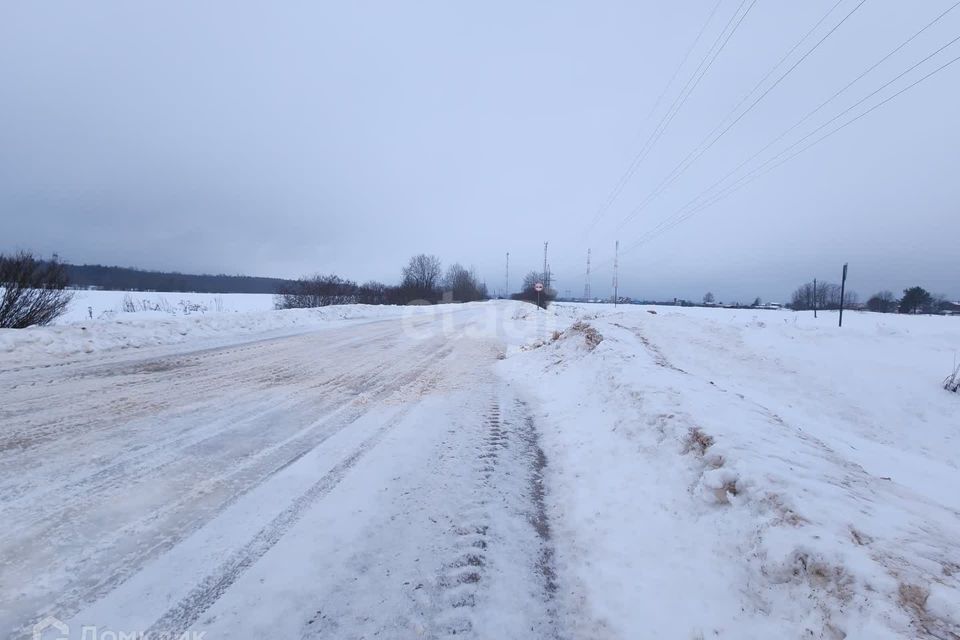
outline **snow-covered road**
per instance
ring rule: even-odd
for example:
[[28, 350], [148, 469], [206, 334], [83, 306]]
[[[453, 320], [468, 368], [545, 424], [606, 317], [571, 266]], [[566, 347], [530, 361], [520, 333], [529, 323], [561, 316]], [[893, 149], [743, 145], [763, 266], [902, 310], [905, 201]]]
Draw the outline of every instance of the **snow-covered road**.
[[479, 327], [477, 308], [356, 323], [310, 333], [197, 351], [171, 347], [163, 355], [85, 360], [0, 370], [3, 391], [0, 490], [4, 526], [0, 534], [0, 628], [25, 636], [46, 615], [68, 623], [71, 637], [80, 637], [84, 627], [96, 627], [96, 634], [206, 632], [206, 637], [447, 637], [553, 637], [554, 569], [540, 474], [545, 463], [530, 410], [492, 371], [504, 341]]
[[841, 330], [827, 312], [817, 317], [784, 311], [556, 305], [548, 313], [520, 303], [496, 302], [409, 308], [348, 305], [321, 309], [210, 314], [200, 317], [122, 317], [0, 333], [0, 634], [30, 638], [35, 624], [52, 624], [40, 638], [255, 638], [427, 638], [617, 640], [649, 638], [956, 640], [960, 637], [959, 397], [941, 387], [960, 343], [960, 320], [852, 312]]

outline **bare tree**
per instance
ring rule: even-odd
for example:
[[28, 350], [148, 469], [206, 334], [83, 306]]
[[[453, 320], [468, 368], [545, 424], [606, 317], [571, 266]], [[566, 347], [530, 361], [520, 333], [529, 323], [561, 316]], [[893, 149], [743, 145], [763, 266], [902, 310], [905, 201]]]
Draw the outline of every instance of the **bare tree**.
[[466, 302], [484, 300], [487, 296], [486, 286], [482, 283], [474, 270], [468, 270], [457, 262], [449, 267], [443, 281], [444, 290], [449, 294], [452, 301], [457, 302]]
[[546, 288], [538, 294], [535, 288], [537, 283], [543, 283], [545, 279], [542, 272], [533, 271], [526, 274], [524, 278], [521, 292], [511, 295], [511, 299], [530, 302], [536, 304], [539, 300], [539, 306], [546, 309], [551, 301], [556, 298], [556, 290], [552, 288]]
[[715, 298], [713, 292], [707, 292], [702, 298], [703, 304], [710, 305], [715, 302]]
[[898, 300], [890, 290], [884, 290], [875, 294], [868, 299], [866, 303], [867, 309], [870, 311], [885, 313], [892, 313], [896, 311], [898, 304]]
[[0, 300], [0, 328], [23, 328], [36, 325], [47, 325], [65, 312], [72, 298], [72, 293], [65, 290], [68, 281], [65, 266], [58, 261], [41, 261], [28, 252], [22, 251], [10, 256], [0, 254], [0, 286], [2, 293]]
[[[828, 309], [839, 309], [841, 300], [841, 286], [833, 283], [818, 281], [815, 287], [812, 281], [802, 285], [795, 290], [792, 295], [790, 307], [795, 310]], [[854, 291], [846, 291], [844, 298], [845, 304], [856, 304], [858, 297]]]
[[946, 294], [940, 293], [932, 294], [931, 307], [931, 313], [939, 313], [949, 308], [949, 302]]
[[402, 273], [403, 277], [401, 287], [409, 301], [416, 299], [434, 301], [439, 300], [439, 288], [442, 272], [440, 259], [434, 255], [420, 254], [411, 258], [407, 266], [403, 268]]
[[358, 303], [376, 305], [389, 304], [389, 287], [383, 283], [371, 280], [360, 286], [358, 291], [357, 298]]
[[815, 288], [813, 283], [812, 282], [801, 285], [792, 294], [790, 307], [794, 310], [808, 310], [813, 309], [816, 302]]
[[818, 308], [825, 309], [838, 309], [840, 304], [841, 286], [833, 283], [818, 283], [817, 293], [818, 301]]

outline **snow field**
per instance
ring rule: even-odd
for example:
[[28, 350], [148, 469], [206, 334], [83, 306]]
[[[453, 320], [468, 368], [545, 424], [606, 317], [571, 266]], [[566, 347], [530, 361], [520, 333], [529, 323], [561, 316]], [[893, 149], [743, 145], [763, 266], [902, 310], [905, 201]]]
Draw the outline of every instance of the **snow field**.
[[[174, 315], [202, 315], [210, 313], [232, 313], [270, 310], [274, 308], [274, 294], [234, 294], [179, 292], [152, 292], [97, 290], [74, 290], [72, 300], [65, 314], [57, 320], [57, 324], [62, 324], [81, 321], [114, 319], [119, 316], [160, 317]], [[124, 310], [131, 305], [136, 310], [132, 312]]]

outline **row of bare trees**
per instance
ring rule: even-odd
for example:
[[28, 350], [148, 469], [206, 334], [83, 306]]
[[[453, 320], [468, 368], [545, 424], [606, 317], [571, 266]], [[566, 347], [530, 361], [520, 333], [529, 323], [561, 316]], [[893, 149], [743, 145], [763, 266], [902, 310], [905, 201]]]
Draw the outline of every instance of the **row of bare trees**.
[[281, 289], [274, 304], [278, 309], [318, 307], [339, 304], [431, 304], [441, 302], [467, 302], [483, 300], [488, 297], [486, 285], [481, 281], [475, 270], [466, 268], [458, 263], [451, 264], [444, 273], [441, 261], [435, 255], [419, 254], [412, 257], [401, 272], [401, 282], [394, 286], [370, 280], [362, 285], [335, 275], [316, 275], [302, 278]]
[[[841, 304], [841, 286], [833, 283], [817, 281], [803, 284], [794, 291], [791, 298], [790, 308], [794, 310], [831, 309], [839, 309]], [[856, 292], [848, 289], [844, 293], [842, 303], [849, 308], [859, 305], [859, 297]]]

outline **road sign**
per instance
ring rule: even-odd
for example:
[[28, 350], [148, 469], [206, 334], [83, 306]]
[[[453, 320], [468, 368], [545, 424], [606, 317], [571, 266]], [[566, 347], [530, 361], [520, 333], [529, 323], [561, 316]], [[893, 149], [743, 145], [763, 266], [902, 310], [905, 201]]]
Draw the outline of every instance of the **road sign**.
[[544, 287], [542, 283], [538, 282], [534, 286], [535, 291], [539, 292], [543, 291]]

